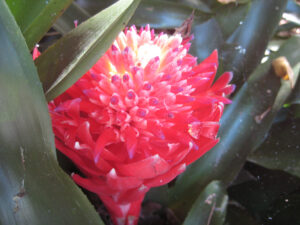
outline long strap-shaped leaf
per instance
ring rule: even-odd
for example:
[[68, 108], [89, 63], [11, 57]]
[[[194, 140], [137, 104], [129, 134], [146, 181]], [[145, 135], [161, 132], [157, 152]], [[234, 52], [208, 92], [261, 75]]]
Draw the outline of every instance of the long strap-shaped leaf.
[[213, 181], [207, 185], [204, 190], [200, 193], [184, 221], [182, 225], [223, 225], [225, 220], [227, 204], [228, 204], [228, 197], [226, 193], [226, 189], [222, 183], [218, 181]]
[[227, 40], [227, 43], [234, 46], [234, 51], [223, 52], [223, 60], [224, 71], [232, 70], [234, 74], [233, 82], [239, 86], [248, 78], [260, 62], [264, 54], [265, 50], [277, 27], [283, 12], [286, 6], [287, 0], [269, 0], [265, 1], [257, 0], [253, 0], [251, 7], [245, 19], [242, 23]]
[[7, 3], [19, 26], [24, 36], [29, 49], [32, 49], [36, 43], [40, 40], [49, 29], [53, 23], [63, 12], [73, 0], [20, 0], [6, 0]]
[[0, 0], [0, 117], [0, 225], [7, 225], [99, 225], [103, 224], [92, 206], [80, 190], [59, 167], [56, 161], [54, 152], [55, 148], [51, 125], [46, 102], [40, 82], [25, 41], [4, 0]]
[[178, 178], [175, 184], [170, 191], [169, 205], [179, 214], [185, 214], [188, 209], [189, 201], [193, 201], [201, 189], [213, 180], [220, 180], [228, 184], [233, 180], [238, 173], [245, 162], [248, 154], [262, 142], [271, 125], [276, 114], [291, 92], [291, 86], [289, 81], [282, 81], [276, 76], [271, 68], [272, 58], [285, 55], [292, 66], [296, 66], [300, 57], [300, 52], [295, 50], [300, 44], [300, 38], [292, 38], [284, 44], [277, 53], [272, 56], [266, 63], [259, 66], [250, 77], [248, 82], [244, 84], [233, 100], [233, 102], [226, 110], [222, 118], [219, 134], [220, 138], [220, 142], [216, 146], [188, 168], [183, 175]]
[[132, 15], [141, 0], [121, 0], [83, 23], [65, 36], [44, 52], [36, 61], [37, 68], [46, 94], [46, 97], [48, 101], [54, 98], [63, 92], [79, 79], [85, 72], [93, 66], [96, 62], [105, 52], [111, 44], [117, 35], [124, 27]]

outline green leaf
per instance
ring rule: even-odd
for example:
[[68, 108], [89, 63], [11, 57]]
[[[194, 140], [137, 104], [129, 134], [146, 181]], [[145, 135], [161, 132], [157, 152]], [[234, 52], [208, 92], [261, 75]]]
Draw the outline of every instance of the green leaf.
[[272, 59], [282, 55], [286, 56], [292, 66], [294, 67], [300, 57], [300, 51], [295, 51], [300, 44], [300, 38], [292, 38], [284, 44], [277, 53], [272, 56], [267, 62], [259, 66], [251, 76], [248, 82], [244, 84], [240, 91], [236, 94], [232, 104], [228, 106], [221, 120], [221, 126], [219, 131], [220, 141], [216, 146], [188, 168], [185, 173], [179, 176], [174, 186], [170, 188], [169, 199], [169, 205], [178, 213], [186, 213], [181, 209], [186, 209], [193, 201], [201, 189], [213, 180], [221, 180], [227, 184], [231, 182], [236, 176], [245, 162], [247, 155], [261, 143], [269, 129], [276, 114], [291, 92], [291, 87], [289, 81], [282, 81], [276, 76], [271, 68]]
[[102, 1], [96, 0], [78, 0], [77, 3], [84, 9], [89, 13], [92, 15], [94, 15], [101, 11], [102, 10], [106, 8], [112, 4], [118, 1], [116, 0], [100, 0]]
[[238, 27], [242, 25], [251, 5], [250, 3], [248, 4], [231, 4], [216, 8], [214, 12], [215, 12], [215, 17], [217, 20], [222, 31], [224, 38], [228, 38]]
[[73, 0], [25, 0], [6, 0], [6, 1], [20, 28], [26, 40], [29, 49], [32, 49], [36, 43], [40, 40], [49, 29], [54, 22], [63, 12], [70, 4]]
[[203, 2], [202, 1], [180, 0], [166, 0], [164, 1], [174, 2], [186, 5], [196, 9], [198, 9], [204, 12], [211, 13], [211, 9]]
[[64, 225], [68, 224], [85, 225], [103, 225], [94, 209], [80, 190], [59, 167], [56, 161], [53, 134], [47, 106], [34, 64], [21, 32], [18, 27], [5, 2], [0, 0], [0, 102], [1, 106], [0, 123], [0, 225]]
[[58, 18], [53, 26], [53, 28], [59, 32], [63, 35], [64, 35], [69, 32], [75, 27], [74, 22], [75, 21], [79, 22], [77, 23], [79, 24], [91, 17], [91, 15], [81, 7], [77, 4], [73, 2], [67, 10]]
[[[144, 26], [148, 24], [153, 28], [160, 29], [165, 29], [179, 27], [183, 22], [186, 19], [191, 15], [194, 9], [190, 6], [173, 2], [161, 0], [143, 0], [137, 10], [135, 14], [130, 21], [130, 24], [134, 24], [140, 26]], [[211, 15], [202, 11], [195, 9], [195, 19], [199, 22], [203, 22], [209, 19]]]
[[199, 196], [196, 200], [184, 221], [183, 225], [223, 225], [225, 218], [227, 205], [228, 201], [228, 197], [226, 193], [226, 189], [222, 183], [218, 181], [213, 181], [207, 185], [205, 189], [201, 192]]
[[190, 52], [194, 55], [196, 55], [200, 61], [201, 61], [208, 57], [213, 51], [213, 50], [218, 49], [223, 45], [224, 41], [222, 32], [218, 23], [216, 19], [212, 18], [207, 21], [203, 22], [201, 22], [196, 19], [193, 27], [192, 32], [195, 36], [194, 40], [193, 40]]
[[74, 83], [89, 69], [96, 63], [109, 47], [117, 35], [124, 27], [134, 12], [139, 3], [139, 0], [120, 0], [118, 2], [81, 24], [50, 47], [36, 60], [36, 64], [43, 86], [48, 101], [53, 99], [57, 96], [62, 93]]
[[299, 140], [300, 134], [300, 120], [299, 118], [295, 120], [290, 120], [275, 124], [272, 128], [270, 133], [268, 137], [264, 143], [253, 153], [249, 155], [248, 160], [255, 163], [270, 169], [274, 169], [281, 170], [285, 171], [294, 175], [300, 177], [300, 144]]
[[261, 61], [269, 41], [273, 35], [278, 25], [280, 19], [285, 7], [287, 0], [267, 0], [269, 1], [254, 0], [249, 11], [247, 16], [243, 22], [243, 24], [236, 29], [234, 33], [228, 38], [227, 43], [235, 46], [235, 51], [222, 51], [222, 58], [224, 65], [224, 71], [234, 71], [234, 78], [233, 82], [239, 84], [246, 80]]
[[[296, 83], [293, 91], [287, 102], [290, 104], [300, 104], [300, 79], [298, 79]], [[299, 74], [298, 76], [300, 76], [300, 74]], [[300, 73], [300, 70], [299, 72]]]

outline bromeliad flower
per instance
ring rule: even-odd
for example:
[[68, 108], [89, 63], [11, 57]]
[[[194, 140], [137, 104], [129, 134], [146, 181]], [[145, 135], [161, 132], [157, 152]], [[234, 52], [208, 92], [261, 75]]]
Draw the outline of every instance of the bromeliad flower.
[[84, 177], [75, 174], [71, 176], [77, 184], [98, 195], [108, 209], [115, 225], [137, 224], [141, 203], [147, 191], [152, 187], [163, 185], [169, 182], [185, 170], [186, 166], [196, 160], [213, 147], [219, 141], [216, 137], [224, 105], [231, 102], [225, 96], [233, 92], [234, 86], [227, 83], [233, 78], [230, 72], [225, 73], [213, 84], [218, 64], [217, 50], [197, 66], [196, 58], [187, 53], [190, 46], [189, 40], [183, 40], [179, 34], [171, 36], [162, 33], [156, 36], [149, 26], [138, 31], [133, 27], [120, 33], [109, 50], [101, 58], [86, 74], [64, 93], [49, 104], [57, 148], [77, 165]]

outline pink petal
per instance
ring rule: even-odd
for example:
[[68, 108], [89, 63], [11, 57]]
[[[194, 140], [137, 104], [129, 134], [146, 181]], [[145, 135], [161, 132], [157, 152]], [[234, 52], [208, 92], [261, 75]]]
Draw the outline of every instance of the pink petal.
[[127, 164], [120, 164], [116, 165], [116, 168], [119, 174], [121, 174], [125, 176], [130, 176], [139, 178], [144, 179], [152, 178], [165, 172], [169, 169], [169, 164], [162, 158], [157, 154], [158, 155], [155, 155], [139, 161]]
[[100, 155], [103, 150], [105, 146], [111, 143], [115, 140], [116, 140], [116, 133], [114, 129], [112, 128], [106, 128], [98, 138], [96, 142], [94, 154], [94, 160], [96, 164], [99, 160]]
[[233, 73], [231, 72], [224, 72], [226, 73], [222, 74], [214, 84], [211, 89], [213, 91], [217, 90], [226, 86], [231, 80], [233, 76]]
[[123, 132], [126, 145], [126, 147], [128, 154], [128, 155], [131, 160], [134, 156], [137, 144], [137, 132], [133, 127], [129, 126], [127, 126]]
[[90, 123], [87, 121], [86, 121], [82, 123], [79, 127], [77, 131], [78, 132], [78, 136], [81, 140], [82, 141], [86, 142], [90, 147], [94, 147], [95, 143], [92, 138], [89, 128], [90, 128]]
[[88, 190], [97, 194], [105, 194], [107, 195], [112, 194], [115, 192], [105, 185], [104, 181], [100, 179], [90, 178], [83, 178], [80, 176], [76, 174], [72, 174], [72, 179], [79, 185], [83, 187]]
[[143, 182], [142, 180], [135, 177], [121, 177], [117, 175], [115, 169], [112, 169], [106, 176], [106, 181], [107, 183], [112, 189], [122, 191], [126, 191], [124, 190], [135, 188], [141, 185]]
[[197, 141], [203, 145], [199, 149], [195, 151], [195, 150], [190, 152], [184, 160], [184, 161], [186, 164], [187, 165], [191, 164], [193, 162], [198, 159], [203, 155], [209, 150], [217, 144], [219, 140], [217, 139], [208, 139], [204, 141]]
[[219, 122], [207, 121], [205, 122], [194, 122], [190, 124], [189, 125], [189, 132], [192, 137], [196, 139], [197, 139], [201, 136], [212, 139], [215, 139], [219, 128]]
[[146, 180], [145, 185], [151, 187], [155, 187], [167, 184], [168, 183], [174, 179], [174, 178], [180, 174], [185, 171], [186, 167], [185, 163], [181, 164], [180, 164], [174, 167], [170, 170], [164, 174], [163, 174], [152, 179]]
[[33, 50], [33, 55], [32, 53], [33, 60], [34, 60], [40, 56], [41, 54], [38, 49], [38, 45], [36, 45]]

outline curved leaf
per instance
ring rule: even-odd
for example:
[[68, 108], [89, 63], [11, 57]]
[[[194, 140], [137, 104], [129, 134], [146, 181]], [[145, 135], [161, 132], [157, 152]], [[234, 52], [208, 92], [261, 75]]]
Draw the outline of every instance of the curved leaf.
[[190, 52], [198, 57], [198, 60], [202, 61], [203, 60], [209, 56], [213, 51], [213, 50], [218, 49], [223, 45], [224, 41], [223, 35], [219, 25], [216, 19], [212, 18], [207, 21], [203, 22], [201, 22], [196, 19], [193, 27], [192, 32], [195, 36], [195, 37], [192, 44]]
[[67, 10], [58, 18], [53, 26], [53, 28], [59, 32], [63, 35], [64, 35], [74, 29], [74, 21], [77, 21], [79, 25], [80, 24], [92, 16], [91, 15], [81, 7], [77, 4], [74, 1]]
[[22, 35], [5, 2], [0, 0], [0, 103], [1, 107], [0, 122], [0, 224], [7, 225], [64, 225], [68, 224], [85, 225], [103, 225], [98, 215], [81, 191], [59, 167], [56, 161], [53, 135], [46, 102], [43, 93], [32, 59]]
[[[287, 102], [290, 104], [300, 104], [300, 79], [298, 79], [296, 83], [293, 91]], [[298, 76], [300, 76], [299, 74]], [[300, 74], [300, 71], [299, 72]]]
[[178, 212], [185, 213], [180, 209], [186, 208], [185, 204], [190, 204], [197, 195], [198, 191], [210, 182], [217, 179], [229, 184], [234, 179], [246, 160], [247, 155], [261, 143], [269, 129], [276, 114], [291, 92], [291, 87], [289, 81], [282, 81], [276, 76], [271, 68], [272, 58], [285, 55], [293, 67], [300, 57], [300, 51], [294, 51], [295, 46], [300, 46], [300, 38], [292, 38], [284, 44], [277, 53], [272, 56], [267, 62], [259, 66], [251, 76], [248, 82], [244, 84], [240, 91], [236, 95], [231, 105], [226, 110], [222, 118], [219, 134], [221, 140], [216, 146], [188, 168], [184, 174], [180, 175], [175, 184], [170, 190], [170, 194], [169, 205]]
[[296, 119], [295, 121], [291, 120], [278, 123], [272, 128], [268, 138], [266, 140], [255, 152], [249, 155], [248, 160], [255, 163], [270, 169], [282, 170], [294, 175], [300, 177], [300, 144], [299, 140], [300, 134], [300, 119]]
[[226, 210], [228, 201], [228, 197], [226, 193], [226, 189], [222, 183], [218, 181], [213, 181], [207, 185], [196, 200], [184, 221], [183, 225], [223, 225], [225, 220]]
[[115, 38], [125, 25], [134, 12], [140, 1], [138, 0], [120, 0], [118, 2], [81, 24], [50, 47], [35, 61], [46, 95], [48, 101], [53, 99], [57, 96], [62, 93], [74, 83], [89, 69], [96, 63], [109, 47]]
[[175, 2], [187, 5], [193, 8], [198, 9], [204, 12], [211, 13], [211, 9], [202, 1], [186, 0], [167, 0], [165, 1]]
[[32, 49], [34, 46], [43, 36], [49, 29], [53, 23], [63, 12], [69, 5], [73, 0], [25, 0], [27, 1], [21, 0], [6, 0], [7, 3], [11, 10], [11, 11], [15, 18], [26, 40], [29, 49]]
[[243, 24], [244, 20], [246, 17], [248, 12], [251, 5], [250, 3], [246, 4], [231, 4], [222, 6], [215, 9], [215, 16], [219, 24], [223, 34], [224, 38], [228, 38], [237, 28]]
[[235, 51], [223, 51], [222, 56], [224, 67], [224, 71], [234, 71], [234, 77], [233, 82], [240, 84], [243, 81], [247, 79], [260, 62], [269, 41], [277, 27], [282, 14], [285, 8], [287, 0], [267, 0], [269, 1], [254, 0], [249, 11], [247, 16], [243, 22], [243, 24], [236, 29], [234, 33], [228, 38], [227, 43], [235, 46], [234, 47]]
[[174, 2], [167, 1], [161, 0], [143, 0], [137, 10], [135, 14], [130, 21], [130, 24], [136, 24], [134, 25], [144, 26], [148, 24], [152, 27], [158, 29], [165, 29], [178, 27], [182, 24], [184, 20], [188, 18], [195, 9], [195, 20], [203, 22], [210, 18], [212, 16], [207, 13], [191, 7], [187, 5]]
[[94, 15], [101, 11], [102, 10], [108, 7], [112, 4], [118, 1], [119, 0], [100, 0], [102, 1], [96, 0], [78, 0], [75, 2], [79, 5], [89, 13], [92, 15]]

